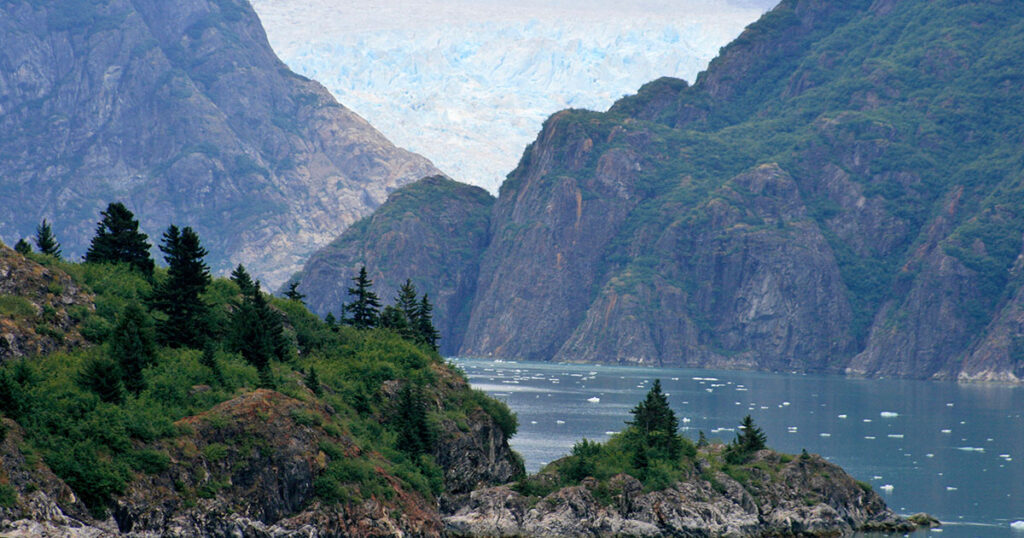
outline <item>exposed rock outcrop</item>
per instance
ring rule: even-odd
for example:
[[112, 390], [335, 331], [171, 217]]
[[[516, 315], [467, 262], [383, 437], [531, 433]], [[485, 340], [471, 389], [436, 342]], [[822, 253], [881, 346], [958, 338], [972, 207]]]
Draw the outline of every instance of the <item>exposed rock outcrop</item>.
[[[916, 523], [891, 512], [877, 494], [860, 486], [839, 468], [817, 456], [796, 458], [783, 466], [779, 476], [771, 476], [754, 466], [745, 486], [721, 471], [713, 474], [710, 481], [699, 475], [659, 491], [645, 492], [642, 484], [631, 476], [622, 474], [612, 478], [607, 491], [599, 492], [597, 482], [588, 477], [578, 486], [562, 488], [539, 500], [527, 498], [506, 486], [477, 490], [452, 502], [444, 519], [447, 532], [457, 536], [789, 536], [831, 536], [847, 534], [860, 530], [871, 531], [906, 532], [931, 523]], [[762, 450], [755, 460], [778, 462], [778, 454]]]
[[92, 300], [69, 275], [57, 269], [42, 266], [0, 243], [0, 363], [12, 358], [48, 353], [61, 349], [66, 349], [84, 344], [85, 340], [79, 332], [77, 323], [85, 313], [95, 309]]
[[0, 4], [0, 132], [0, 197], [8, 210], [0, 213], [0, 234], [9, 241], [29, 236], [42, 218], [49, 218], [68, 255], [83, 255], [102, 209], [111, 201], [121, 200], [139, 216], [143, 230], [155, 239], [171, 223], [194, 226], [209, 248], [211, 267], [219, 273], [242, 261], [264, 283], [276, 287], [299, 267], [312, 250], [325, 245], [353, 222], [371, 212], [394, 188], [438, 171], [426, 159], [395, 147], [361, 117], [337, 103], [321, 85], [292, 73], [272, 52], [256, 14], [246, 0], [205, 0], [173, 3], [155, 0], [37, 1], [19, 0]]

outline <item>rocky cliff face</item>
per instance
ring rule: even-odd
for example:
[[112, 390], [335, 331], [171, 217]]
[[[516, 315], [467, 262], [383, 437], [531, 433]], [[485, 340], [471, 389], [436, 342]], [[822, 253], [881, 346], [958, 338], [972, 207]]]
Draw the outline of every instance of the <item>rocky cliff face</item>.
[[482, 189], [462, 184], [440, 176], [423, 179], [393, 193], [373, 215], [355, 224], [340, 237], [312, 256], [296, 279], [310, 309], [322, 316], [329, 312], [340, 313], [343, 304], [350, 301], [347, 291], [360, 268], [365, 266], [374, 282], [374, 289], [385, 304], [392, 302], [399, 288], [407, 279], [412, 281], [420, 294], [427, 293], [434, 308], [434, 322], [441, 330], [440, 346], [443, 353], [452, 354], [458, 351], [464, 335], [470, 307], [469, 298], [474, 296], [479, 272], [479, 258], [489, 239], [488, 227], [494, 198]]
[[266, 283], [276, 286], [291, 274], [313, 249], [322, 246], [382, 202], [390, 191], [405, 183], [438, 172], [426, 159], [394, 147], [364, 120], [335, 101], [321, 85], [292, 73], [273, 53], [255, 13], [245, 0], [201, 0], [171, 3], [150, 0], [9, 1], [0, 4], [0, 126], [0, 195], [7, 210], [0, 217], [0, 234], [9, 240], [30, 235], [41, 218], [49, 218], [68, 255], [83, 254], [102, 210], [110, 201], [121, 200], [140, 217], [144, 231], [156, 239], [171, 222], [195, 227], [212, 253], [211, 266], [219, 272], [241, 262]]
[[[1019, 291], [1024, 220], [1020, 180], [1024, 175], [1024, 128], [1010, 120], [1024, 113], [1020, 95], [1024, 65], [1014, 27], [1024, 19], [1024, 7], [931, 2], [785, 0], [728, 46], [692, 84], [666, 78], [651, 82], [604, 113], [565, 111], [551, 117], [501, 190], [490, 219], [490, 240], [479, 260], [479, 276], [459, 353], [468, 356], [836, 372], [861, 375], [1016, 381], [1024, 368]], [[417, 268], [437, 274], [444, 268]]]
[[13, 358], [49, 353], [61, 349], [69, 349], [86, 343], [79, 331], [78, 322], [88, 313], [95, 309], [91, 297], [67, 274], [57, 269], [42, 266], [0, 243], [0, 363]]
[[621, 474], [611, 479], [609, 491], [600, 491], [594, 478], [587, 478], [578, 486], [562, 488], [540, 499], [530, 499], [505, 486], [478, 490], [453, 502], [444, 518], [446, 529], [453, 536], [794, 536], [835, 536], [860, 531], [906, 532], [930, 523], [927, 517], [917, 517], [918, 524], [898, 516], [888, 509], [876, 493], [861, 488], [839, 468], [816, 456], [798, 458], [782, 465], [777, 454], [762, 450], [756, 459], [761, 465], [782, 466], [778, 476], [774, 478], [755, 468], [744, 485], [721, 471], [708, 478], [694, 477], [659, 491], [644, 492], [643, 485], [632, 476]]

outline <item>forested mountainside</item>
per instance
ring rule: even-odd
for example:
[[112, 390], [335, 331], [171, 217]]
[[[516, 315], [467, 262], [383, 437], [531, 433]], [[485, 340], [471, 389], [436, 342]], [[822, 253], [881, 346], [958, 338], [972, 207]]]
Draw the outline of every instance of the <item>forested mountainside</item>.
[[[1024, 233], [1024, 133], [1020, 121], [1024, 106], [1024, 4], [997, 1], [785, 0], [729, 44], [692, 85], [673, 79], [654, 80], [604, 113], [570, 110], [553, 115], [503, 185], [490, 215], [487, 244], [478, 259], [479, 273], [464, 328], [441, 326], [461, 355], [511, 358], [855, 373], [860, 375], [1015, 381], [1024, 377], [1024, 308], [1022, 240]], [[316, 302], [345, 284], [346, 270], [364, 260], [388, 258], [388, 250], [375, 251], [368, 228], [392, 226], [378, 218], [338, 241], [359, 244], [361, 259], [338, 259], [335, 282], [299, 275], [300, 289]], [[442, 272], [467, 266], [462, 262], [428, 270]], [[457, 228], [460, 234], [479, 225], [478, 219]], [[434, 295], [455, 292], [450, 288], [424, 289]], [[382, 268], [384, 280], [400, 280]]]
[[0, 199], [8, 210], [0, 213], [0, 235], [11, 242], [30, 235], [43, 217], [51, 221], [67, 255], [81, 255], [92, 233], [95, 214], [115, 198], [145, 217], [143, 228], [153, 234], [172, 222], [189, 222], [205, 237], [215, 254], [210, 261], [215, 271], [223, 271], [242, 261], [266, 283], [278, 285], [299, 267], [311, 251], [328, 243], [354, 221], [372, 211], [395, 187], [438, 172], [428, 160], [395, 147], [359, 116], [337, 103], [321, 85], [291, 72], [272, 52], [259, 20], [246, 0], [204, 0], [185, 2], [146, 0], [0, 1], [0, 133]]

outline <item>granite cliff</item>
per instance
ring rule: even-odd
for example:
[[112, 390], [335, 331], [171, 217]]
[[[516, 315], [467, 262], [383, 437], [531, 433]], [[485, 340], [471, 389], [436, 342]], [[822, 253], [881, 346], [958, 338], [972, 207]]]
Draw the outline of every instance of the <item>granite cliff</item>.
[[135, 0], [0, 1], [0, 180], [0, 198], [8, 210], [0, 213], [0, 235], [11, 242], [31, 235], [41, 218], [50, 219], [67, 255], [83, 255], [101, 210], [117, 199], [143, 217], [142, 228], [154, 239], [171, 223], [188, 223], [200, 233], [214, 254], [209, 262], [220, 273], [242, 262], [267, 284], [278, 285], [300, 266], [310, 252], [328, 243], [350, 224], [371, 211], [400, 185], [438, 172], [428, 160], [395, 147], [361, 117], [337, 103], [321, 85], [291, 72], [272, 52], [258, 18], [246, 0], [199, 0], [184, 2]]
[[[1020, 382], [1024, 373], [1021, 279], [1024, 133], [1021, 126], [1024, 43], [1019, 39], [1024, 7], [1018, 4], [869, 0], [843, 2], [784, 0], [729, 45], [692, 84], [669, 78], [655, 80], [602, 113], [568, 109], [552, 116], [503, 185], [489, 217], [488, 243], [477, 259], [479, 274], [465, 320], [446, 319], [442, 326], [460, 355], [524, 359], [834, 372], [862, 375]], [[366, 231], [354, 230], [338, 241], [360, 245], [361, 260], [388, 258]], [[337, 300], [336, 286], [322, 279], [299, 287], [315, 301]], [[460, 271], [467, 263], [425, 269], [433, 272]], [[350, 268], [356, 260], [340, 257], [331, 263]], [[381, 281], [398, 280], [386, 269], [377, 274]], [[387, 228], [387, 222], [369, 221], [368, 227]]]

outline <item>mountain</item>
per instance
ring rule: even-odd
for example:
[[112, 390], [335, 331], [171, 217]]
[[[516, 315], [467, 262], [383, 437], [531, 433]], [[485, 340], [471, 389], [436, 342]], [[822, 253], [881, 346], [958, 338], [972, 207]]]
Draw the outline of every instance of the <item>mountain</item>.
[[691, 81], [721, 48], [776, 2], [772, 1], [726, 2], [712, 0], [654, 1], [650, 0], [577, 2], [527, 0], [511, 4], [492, 0], [386, 0], [372, 5], [324, 0], [253, 0], [253, 5], [265, 25], [272, 47], [293, 70], [323, 83], [338, 99], [360, 113], [395, 142], [426, 156], [451, 175], [494, 192], [549, 114], [568, 107], [603, 109], [651, 78], [668, 74]]
[[1016, 119], [1024, 113], [1023, 4], [860, 0], [848, 2], [785, 0], [731, 42], [692, 85], [672, 77], [654, 80], [602, 113], [571, 109], [552, 115], [502, 186], [490, 218], [490, 241], [479, 260], [479, 277], [459, 353], [466, 356], [776, 370], [1014, 382], [1024, 378], [1024, 309], [1022, 239], [1024, 235], [1024, 129]]
[[258, 18], [246, 0], [203, 0], [182, 3], [148, 0], [0, 1], [0, 133], [0, 199], [8, 210], [0, 214], [0, 235], [11, 240], [30, 235], [43, 217], [51, 221], [67, 255], [82, 255], [106, 204], [119, 199], [143, 218], [142, 227], [154, 241], [170, 223], [190, 223], [215, 255], [210, 260], [214, 271], [223, 272], [241, 261], [268, 284], [277, 285], [298, 268], [306, 256], [381, 203], [388, 193], [404, 183], [439, 172], [426, 159], [395, 147], [364, 120], [336, 102], [321, 85], [289, 71], [271, 50]]
[[441, 176], [433, 176], [413, 183], [391, 194], [378, 211], [350, 227], [347, 232], [311, 257], [300, 277], [300, 290], [318, 290], [307, 297], [306, 302], [311, 310], [323, 316], [329, 313], [340, 314], [340, 305], [349, 301], [347, 289], [361, 268], [366, 266], [377, 293], [385, 304], [392, 303], [401, 286], [408, 278], [421, 293], [426, 292], [434, 308], [433, 321], [441, 330], [441, 351], [450, 355], [458, 351], [469, 314], [469, 298], [474, 295], [479, 269], [479, 259], [489, 240], [488, 230], [494, 198], [481, 188], [466, 185]]

